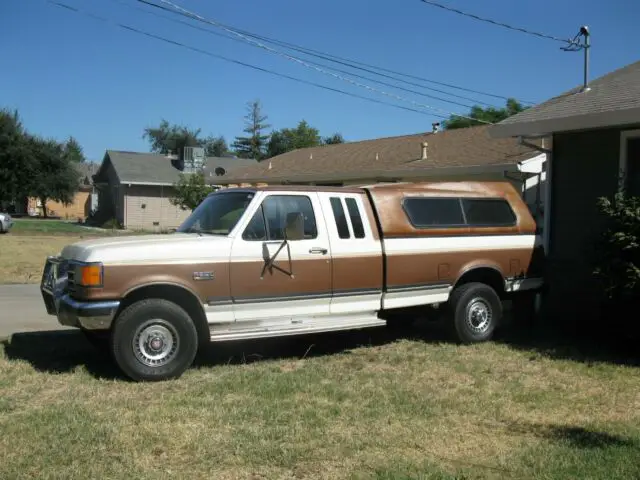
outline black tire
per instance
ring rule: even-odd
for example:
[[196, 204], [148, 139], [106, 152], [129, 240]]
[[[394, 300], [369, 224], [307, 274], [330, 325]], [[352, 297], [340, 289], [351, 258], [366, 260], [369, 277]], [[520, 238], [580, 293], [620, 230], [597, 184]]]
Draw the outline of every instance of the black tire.
[[458, 341], [466, 344], [490, 341], [495, 329], [502, 317], [502, 303], [494, 289], [484, 283], [472, 282], [456, 287], [451, 294], [448, 303], [448, 309], [449, 325], [452, 333]]
[[[115, 322], [111, 339], [111, 350], [116, 363], [128, 377], [136, 381], [160, 381], [178, 378], [190, 367], [198, 351], [198, 336], [194, 323], [185, 310], [176, 304], [167, 300], [154, 298], [137, 301], [124, 309], [118, 316]], [[151, 359], [153, 338], [160, 354], [165, 353], [166, 357], [160, 361]], [[150, 339], [145, 345], [144, 338]], [[172, 342], [166, 341], [172, 338]]]

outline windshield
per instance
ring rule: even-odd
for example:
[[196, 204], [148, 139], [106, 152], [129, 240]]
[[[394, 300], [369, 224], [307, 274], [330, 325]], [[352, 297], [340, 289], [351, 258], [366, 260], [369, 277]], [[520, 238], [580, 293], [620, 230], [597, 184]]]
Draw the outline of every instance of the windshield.
[[222, 235], [228, 235], [241, 217], [254, 197], [254, 192], [230, 192], [218, 193], [210, 196], [200, 203], [187, 219], [182, 223], [176, 232], [187, 233], [196, 233]]

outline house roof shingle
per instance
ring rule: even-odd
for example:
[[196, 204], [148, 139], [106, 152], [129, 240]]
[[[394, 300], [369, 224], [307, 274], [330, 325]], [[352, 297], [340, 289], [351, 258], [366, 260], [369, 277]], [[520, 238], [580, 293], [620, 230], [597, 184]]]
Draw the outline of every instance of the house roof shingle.
[[[460, 167], [484, 167], [516, 164], [521, 161], [537, 156], [541, 152], [519, 144], [517, 140], [509, 138], [497, 139], [489, 137], [486, 125], [432, 133], [423, 133], [299, 149], [265, 160], [254, 166], [238, 169], [231, 173], [219, 183], [223, 184], [262, 181], [325, 181], [359, 177], [366, 178], [391, 176], [402, 173], [432, 171], [439, 169], [454, 169]], [[427, 142], [427, 160], [421, 159], [423, 142]]]
[[[172, 165], [171, 160], [165, 156], [160, 154], [107, 150], [106, 155], [112, 164], [121, 183], [171, 185], [179, 180], [180, 171]], [[256, 160], [224, 157], [206, 157], [204, 172], [206, 176], [220, 166], [226, 172], [232, 171], [236, 168], [244, 167], [255, 164]]]
[[[576, 117], [591, 118], [599, 114], [627, 111], [631, 113], [640, 108], [640, 60], [609, 73], [592, 81], [588, 84], [589, 90], [583, 91], [583, 85], [574, 88], [502, 121], [492, 128], [492, 135], [503, 136], [502, 131], [513, 135], [519, 125], [531, 124], [539, 122], [541, 131], [536, 133], [547, 133], [555, 131], [559, 128], [574, 129], [567, 121]], [[566, 121], [565, 126], [551, 126], [550, 121]], [[610, 124], [615, 124], [615, 118], [609, 117]], [[636, 120], [640, 122], [640, 115], [636, 115]], [[549, 125], [545, 130], [544, 121]]]

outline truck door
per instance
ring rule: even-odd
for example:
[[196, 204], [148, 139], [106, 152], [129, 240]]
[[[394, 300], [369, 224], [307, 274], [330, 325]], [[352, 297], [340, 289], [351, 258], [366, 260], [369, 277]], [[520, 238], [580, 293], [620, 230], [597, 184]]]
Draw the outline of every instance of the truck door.
[[371, 224], [365, 195], [357, 193], [320, 192], [319, 195], [328, 231], [332, 255], [332, 296], [330, 308], [331, 314], [342, 314], [362, 312], [374, 312], [381, 308], [383, 277], [383, 268], [382, 245], [377, 233], [376, 226]]
[[[331, 299], [331, 249], [317, 193], [297, 192], [266, 192], [246, 226], [237, 234], [232, 246], [230, 260], [230, 287], [236, 321], [262, 320], [267, 318], [304, 317], [329, 314]], [[292, 238], [292, 223], [297, 219], [300, 223], [300, 238]]]

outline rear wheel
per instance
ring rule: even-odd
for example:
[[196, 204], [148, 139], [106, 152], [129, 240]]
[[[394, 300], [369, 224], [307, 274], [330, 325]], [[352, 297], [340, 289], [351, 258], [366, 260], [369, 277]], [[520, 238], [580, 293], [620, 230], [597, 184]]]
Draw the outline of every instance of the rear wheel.
[[449, 325], [456, 339], [462, 343], [472, 343], [488, 341], [492, 338], [495, 329], [502, 316], [502, 305], [499, 297], [493, 288], [483, 283], [473, 282], [456, 287], [452, 292], [448, 303]]
[[116, 362], [126, 375], [136, 381], [159, 381], [180, 377], [192, 364], [198, 349], [198, 335], [194, 324], [187, 312], [175, 303], [162, 299], [146, 299], [134, 303], [123, 310], [116, 320], [111, 340], [111, 349]]

